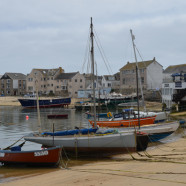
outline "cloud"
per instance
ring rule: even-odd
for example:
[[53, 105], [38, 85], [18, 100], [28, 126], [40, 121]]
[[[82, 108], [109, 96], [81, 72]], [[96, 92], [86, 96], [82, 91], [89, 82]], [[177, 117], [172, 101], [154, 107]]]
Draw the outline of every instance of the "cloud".
[[[20, 72], [27, 73], [31, 72], [32, 68], [56, 68], [60, 66], [67, 72], [81, 71], [84, 59], [87, 39], [90, 26], [90, 17], [92, 16], [95, 29], [110, 65], [113, 73], [116, 73], [128, 61], [133, 61], [132, 47], [129, 29], [132, 29], [136, 38], [135, 42], [145, 61], [156, 57], [157, 61], [166, 68], [169, 65], [180, 64], [185, 63], [186, 54], [184, 50], [186, 41], [185, 36], [186, 29], [185, 24], [186, 18], [186, 14], [184, 9], [186, 2], [181, 0], [166, 0], [162, 1], [142, 0], [104, 0], [100, 1], [96, 0], [92, 1], [88, 0], [71, 0], [67, 1], [55, 0], [34, 0], [30, 1], [26, 0], [5, 0], [7, 1], [0, 1], [1, 12], [0, 10], [0, 58], [2, 66], [0, 70], [0, 74], [7, 72]], [[96, 50], [95, 58], [99, 67], [99, 74], [108, 74], [107, 70], [101, 57], [98, 50]]]

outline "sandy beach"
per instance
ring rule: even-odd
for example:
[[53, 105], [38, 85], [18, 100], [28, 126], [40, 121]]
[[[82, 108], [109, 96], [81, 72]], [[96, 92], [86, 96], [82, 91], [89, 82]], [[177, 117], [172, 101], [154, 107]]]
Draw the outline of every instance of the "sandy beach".
[[126, 154], [114, 156], [114, 159], [106, 161], [101, 161], [73, 167], [67, 169], [61, 168], [60, 170], [48, 173], [41, 175], [35, 175], [27, 177], [23, 177], [16, 180], [1, 184], [6, 186], [17, 185], [21, 186], [28, 185], [43, 186], [58, 185], [62, 185], [69, 186], [73, 185], [80, 186], [91, 186], [102, 185], [106, 186], [121, 185], [137, 185], [141, 186], [148, 185], [155, 186], [159, 185], [163, 186], [184, 185], [186, 184], [186, 138], [183, 137], [177, 141], [170, 143], [165, 144], [161, 144], [155, 147], [149, 147], [145, 153], [140, 151], [140, 155], [134, 152], [131, 157], [131, 155]]
[[[159, 146], [149, 147], [146, 152], [134, 153], [132, 155], [126, 154], [119, 155], [115, 156], [111, 159], [105, 160], [93, 161], [86, 164], [71, 167], [67, 165], [67, 168], [62, 168], [59, 170], [48, 173], [35, 174], [27, 176], [22, 176], [12, 181], [0, 184], [3, 185], [9, 186], [14, 185], [25, 186], [34, 185], [39, 186], [62, 185], [69, 186], [73, 185], [80, 186], [95, 186], [100, 185], [109, 186], [118, 185], [138, 185], [140, 186], [149, 185], [153, 186], [158, 185], [164, 186], [165, 185], [173, 186], [172, 185], [186, 185], [186, 138], [184, 138], [185, 134], [183, 134], [182, 138], [174, 142], [163, 144], [157, 145]], [[9, 106], [21, 106], [17, 99], [19, 97], [0, 97], [0, 105]], [[152, 103], [150, 108], [162, 108], [155, 103]], [[73, 103], [78, 100], [73, 101]], [[184, 115], [186, 114], [182, 113]]]

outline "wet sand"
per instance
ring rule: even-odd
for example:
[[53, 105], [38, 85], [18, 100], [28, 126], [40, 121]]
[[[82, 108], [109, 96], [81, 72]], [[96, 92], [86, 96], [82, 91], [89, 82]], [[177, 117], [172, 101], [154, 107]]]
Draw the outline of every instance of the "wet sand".
[[68, 186], [72, 185], [81, 186], [88, 186], [103, 185], [107, 186], [120, 185], [137, 185], [141, 186], [148, 185], [155, 186], [159, 185], [163, 186], [184, 185], [186, 184], [186, 138], [182, 138], [175, 142], [163, 144], [153, 147], [148, 148], [147, 153], [141, 152], [140, 155], [134, 152], [131, 156], [127, 154], [123, 155], [114, 156], [114, 158], [108, 161], [101, 161], [73, 167], [66, 169], [63, 168], [57, 171], [35, 176], [31, 176], [1, 184], [6, 186], [17, 185], [21, 186], [28, 185], [44, 186], [55, 185], [63, 185]]

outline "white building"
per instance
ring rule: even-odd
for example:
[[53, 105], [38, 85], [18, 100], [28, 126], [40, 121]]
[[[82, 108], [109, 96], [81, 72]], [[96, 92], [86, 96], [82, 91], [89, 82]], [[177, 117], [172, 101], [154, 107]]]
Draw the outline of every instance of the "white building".
[[[182, 110], [184, 109], [185, 111], [186, 107], [185, 105], [186, 103], [186, 64], [183, 64], [179, 65], [169, 66], [163, 73], [162, 93], [162, 103], [164, 103], [165, 104], [167, 108], [171, 108], [174, 104], [178, 105], [178, 108], [176, 109]], [[185, 109], [184, 108], [185, 107]]]
[[[139, 76], [141, 80], [141, 85], [144, 91], [145, 90], [156, 90], [161, 88], [163, 76], [163, 66], [158, 63], [154, 57], [152, 60], [146, 61], [142, 61], [137, 63], [138, 65]], [[136, 92], [136, 64], [134, 61], [133, 63], [127, 62], [127, 64], [120, 69], [120, 83], [121, 89], [123, 93], [131, 93]]]

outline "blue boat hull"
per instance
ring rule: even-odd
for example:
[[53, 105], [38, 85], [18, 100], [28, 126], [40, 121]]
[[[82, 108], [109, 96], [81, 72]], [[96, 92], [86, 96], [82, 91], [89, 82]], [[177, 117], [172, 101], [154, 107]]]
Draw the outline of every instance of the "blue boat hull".
[[[57, 99], [49, 99], [39, 100], [39, 106], [40, 108], [45, 107], [45, 108], [48, 107], [57, 107], [66, 106], [70, 104], [71, 102], [71, 98], [59, 98]], [[37, 107], [37, 100], [35, 99], [18, 99], [22, 106], [26, 108], [32, 108]]]
[[162, 139], [167, 137], [173, 133], [173, 131], [169, 132], [159, 133], [152, 134], [149, 134], [149, 142], [156, 142]]

